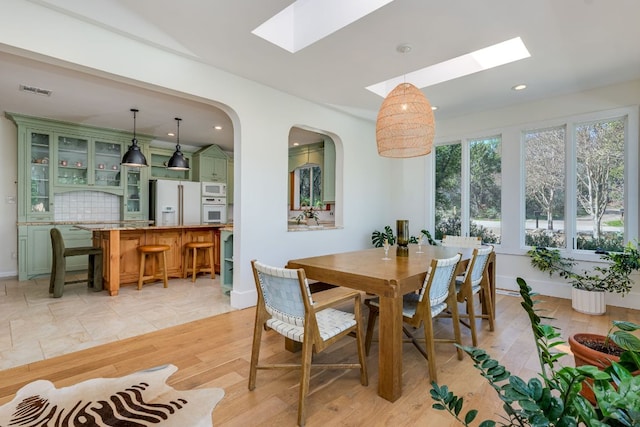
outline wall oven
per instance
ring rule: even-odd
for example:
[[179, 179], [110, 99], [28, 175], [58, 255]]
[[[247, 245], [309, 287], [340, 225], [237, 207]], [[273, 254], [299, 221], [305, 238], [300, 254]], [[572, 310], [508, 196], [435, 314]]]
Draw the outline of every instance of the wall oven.
[[202, 197], [202, 224], [223, 223], [227, 223], [227, 211], [226, 198], [222, 197]]

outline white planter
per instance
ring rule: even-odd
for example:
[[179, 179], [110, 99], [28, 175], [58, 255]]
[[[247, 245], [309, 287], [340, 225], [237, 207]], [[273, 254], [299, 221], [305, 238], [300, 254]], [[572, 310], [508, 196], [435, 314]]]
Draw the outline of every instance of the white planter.
[[572, 308], [581, 313], [595, 315], [602, 315], [606, 313], [606, 306], [605, 297], [606, 293], [602, 291], [589, 291], [573, 288], [572, 289]]

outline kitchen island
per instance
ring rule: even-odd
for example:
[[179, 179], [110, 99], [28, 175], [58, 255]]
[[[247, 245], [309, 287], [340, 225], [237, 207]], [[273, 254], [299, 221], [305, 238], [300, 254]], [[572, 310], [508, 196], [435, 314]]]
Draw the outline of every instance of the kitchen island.
[[[92, 231], [93, 246], [103, 248], [103, 279], [104, 287], [111, 296], [118, 295], [120, 286], [137, 284], [139, 272], [139, 255], [137, 249], [140, 245], [159, 244], [169, 245], [170, 249], [167, 253], [167, 270], [169, 277], [182, 277], [183, 257], [183, 248], [185, 244], [193, 241], [214, 242], [214, 260], [216, 274], [220, 272], [220, 229], [228, 226], [224, 224], [199, 224], [175, 226], [131, 226], [120, 224], [107, 224], [99, 225], [90, 224], [75, 226], [79, 228]], [[160, 268], [156, 265], [157, 260], [153, 259], [146, 263], [146, 274], [151, 274], [151, 269]], [[204, 259], [199, 259], [198, 263], [203, 263]]]

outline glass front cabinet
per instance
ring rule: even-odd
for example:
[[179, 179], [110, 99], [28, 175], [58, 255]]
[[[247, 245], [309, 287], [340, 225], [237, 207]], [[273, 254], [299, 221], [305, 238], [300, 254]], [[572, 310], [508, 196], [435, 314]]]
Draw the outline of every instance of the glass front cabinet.
[[[18, 266], [19, 280], [25, 280], [36, 275], [50, 272], [50, 250], [42, 249], [51, 247], [48, 230], [62, 220], [56, 217], [55, 203], [64, 193], [80, 191], [105, 192], [120, 197], [120, 220], [145, 219], [148, 211], [146, 190], [149, 174], [148, 168], [121, 167], [120, 162], [125, 151], [131, 143], [132, 134], [128, 132], [92, 127], [9, 113], [5, 116], [17, 125], [18, 159], [17, 202], [18, 242]], [[151, 136], [137, 135], [139, 144], [147, 159]]]

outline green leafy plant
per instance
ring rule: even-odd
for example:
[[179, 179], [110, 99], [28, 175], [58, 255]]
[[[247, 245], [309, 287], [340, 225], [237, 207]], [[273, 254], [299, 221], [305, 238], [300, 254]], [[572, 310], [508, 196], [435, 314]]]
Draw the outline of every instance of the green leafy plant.
[[[548, 317], [541, 316], [535, 307], [540, 301], [522, 278], [517, 278], [523, 307], [529, 316], [541, 369], [539, 376], [526, 381], [514, 375], [482, 349], [471, 347], [460, 346], [473, 360], [474, 366], [489, 383], [503, 403], [504, 414], [499, 421], [488, 419], [480, 422], [479, 427], [506, 426], [548, 426], [565, 427], [576, 426], [580, 423], [588, 427], [616, 426], [637, 426], [640, 421], [640, 377], [631, 375], [628, 369], [615, 361], [605, 372], [590, 364], [578, 367], [559, 367], [559, 359], [567, 354], [557, 350], [559, 346], [564, 344], [556, 327], [541, 322]], [[464, 411], [464, 398], [456, 395], [445, 385], [441, 386], [434, 382], [430, 391], [431, 396], [434, 401], [433, 408], [446, 411], [462, 424], [469, 427], [477, 417], [478, 411], [474, 409]], [[593, 378], [597, 407], [593, 406], [579, 393], [586, 378]], [[622, 324], [622, 330], [628, 325]]]
[[[385, 226], [383, 231], [376, 230], [372, 232], [371, 241], [374, 247], [382, 247], [385, 239], [389, 242], [390, 245], [394, 245], [396, 241], [396, 238], [390, 225]], [[432, 237], [430, 232], [423, 228], [420, 232], [421, 235], [424, 235], [428, 243], [434, 246], [438, 244]], [[416, 244], [418, 243], [418, 238], [415, 236], [410, 236], [409, 243]]]
[[624, 247], [623, 252], [602, 253], [600, 258], [608, 263], [607, 267], [595, 266], [592, 271], [584, 270], [581, 274], [572, 270], [576, 263], [574, 259], [562, 257], [559, 250], [541, 247], [535, 247], [527, 252], [531, 259], [531, 265], [539, 270], [547, 272], [551, 275], [555, 273], [569, 281], [574, 288], [583, 290], [616, 292], [625, 295], [630, 291], [633, 285], [633, 281], [630, 277], [631, 273], [640, 270], [640, 253], [634, 243], [630, 242]]

